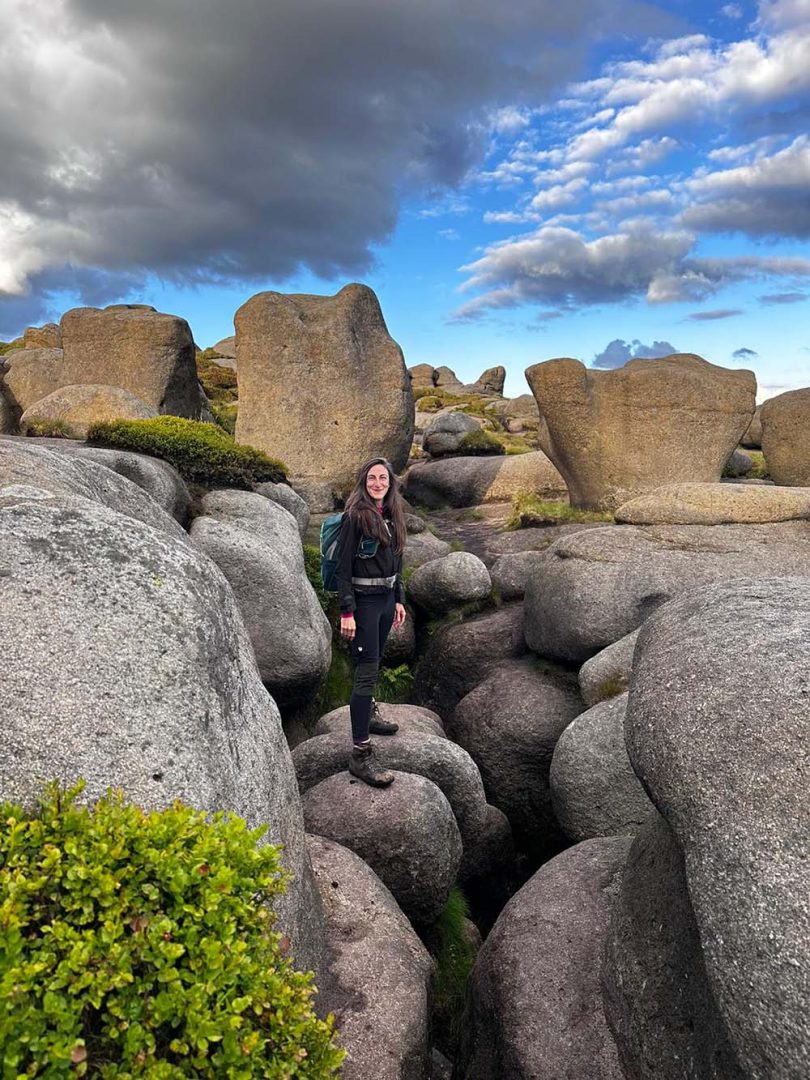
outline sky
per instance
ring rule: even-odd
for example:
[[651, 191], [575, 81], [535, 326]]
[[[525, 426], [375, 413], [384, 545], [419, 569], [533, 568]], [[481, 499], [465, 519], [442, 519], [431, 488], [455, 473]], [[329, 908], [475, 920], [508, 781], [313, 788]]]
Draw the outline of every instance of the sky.
[[139, 301], [187, 318], [201, 348], [232, 333], [235, 309], [260, 290], [330, 294], [354, 280], [376, 290], [390, 332], [403, 348], [406, 364], [448, 365], [466, 382], [498, 363], [507, 368], [506, 394], [526, 393], [525, 367], [560, 355], [603, 370], [634, 358], [692, 351], [717, 364], [755, 370], [761, 400], [810, 381], [810, 0], [713, 3], [617, 0], [311, 0], [4, 0], [0, 8], [0, 340], [80, 306]]

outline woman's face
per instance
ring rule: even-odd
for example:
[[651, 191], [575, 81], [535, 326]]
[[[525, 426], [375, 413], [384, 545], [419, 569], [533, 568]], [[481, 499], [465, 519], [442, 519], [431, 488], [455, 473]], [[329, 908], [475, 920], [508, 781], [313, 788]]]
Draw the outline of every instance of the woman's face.
[[388, 470], [382, 465], [376, 465], [371, 468], [367, 474], [366, 483], [366, 489], [370, 497], [377, 502], [381, 502], [384, 498], [390, 486], [390, 480]]

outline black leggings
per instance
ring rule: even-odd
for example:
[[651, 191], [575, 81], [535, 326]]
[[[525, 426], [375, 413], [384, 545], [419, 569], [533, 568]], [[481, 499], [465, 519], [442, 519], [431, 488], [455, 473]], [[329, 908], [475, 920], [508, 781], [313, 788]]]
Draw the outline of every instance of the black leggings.
[[351, 644], [351, 654], [355, 664], [353, 692], [350, 701], [350, 710], [353, 742], [357, 744], [368, 740], [369, 734], [369, 725], [374, 687], [378, 678], [380, 662], [386, 641], [393, 622], [395, 608], [394, 589], [389, 589], [384, 593], [355, 593], [356, 609], [354, 613], [356, 628], [355, 637]]

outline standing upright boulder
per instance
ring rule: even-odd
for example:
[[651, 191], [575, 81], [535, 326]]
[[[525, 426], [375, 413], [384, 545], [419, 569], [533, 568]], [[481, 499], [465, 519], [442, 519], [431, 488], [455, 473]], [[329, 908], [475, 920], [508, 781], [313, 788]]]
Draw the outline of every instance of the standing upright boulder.
[[719, 481], [723, 467], [748, 427], [755, 408], [756, 380], [751, 371], [723, 369], [692, 354], [675, 354], [659, 359], [633, 359], [618, 370], [591, 371], [576, 359], [559, 358], [529, 367], [525, 372], [546, 425], [546, 451], [567, 482], [572, 505], [583, 508], [611, 509], [664, 481]]
[[761, 445], [765, 458], [768, 472], [777, 485], [810, 487], [810, 387], [781, 394], [765, 402], [761, 411]]
[[387, 457], [398, 472], [407, 461], [414, 430], [414, 400], [401, 349], [388, 333], [376, 295], [368, 286], [350, 283], [333, 296], [262, 292], [249, 299], [235, 314], [237, 364], [239, 372], [240, 405], [235, 437], [285, 460], [298, 489], [309, 495], [315, 509], [331, 509], [333, 493], [344, 494], [353, 484], [359, 464], [373, 455]]

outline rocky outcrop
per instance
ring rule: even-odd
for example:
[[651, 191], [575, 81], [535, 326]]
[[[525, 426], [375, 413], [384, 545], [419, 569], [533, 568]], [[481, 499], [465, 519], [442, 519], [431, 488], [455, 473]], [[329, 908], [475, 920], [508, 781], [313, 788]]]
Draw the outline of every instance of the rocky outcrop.
[[580, 361], [564, 357], [529, 367], [525, 373], [546, 425], [548, 445], [542, 444], [567, 482], [572, 506], [609, 510], [660, 484], [663, 475], [671, 481], [718, 482], [724, 465], [749, 425], [755, 408], [756, 379], [752, 372], [719, 368], [692, 354], [675, 354], [661, 359], [633, 359], [619, 369], [600, 371], [587, 369]]
[[435, 458], [458, 452], [463, 439], [467, 434], [481, 430], [481, 424], [478, 420], [466, 413], [458, 412], [443, 412], [434, 417], [425, 429], [422, 446], [425, 451]]
[[315, 509], [332, 509], [333, 491], [345, 495], [355, 482], [358, 465], [374, 454], [388, 458], [397, 472], [406, 464], [412, 440], [414, 408], [411, 387], [400, 348], [389, 335], [375, 293], [364, 285], [352, 284], [331, 297], [266, 292], [255, 295], [238, 310], [235, 317], [240, 406], [236, 429], [237, 441], [250, 444], [284, 460], [297, 487]]
[[435, 369], [430, 364], [419, 364], [408, 368], [408, 373], [411, 379], [414, 388], [429, 388], [435, 386]]
[[3, 389], [9, 405], [14, 412], [17, 420], [30, 406], [46, 397], [66, 384], [63, 375], [63, 353], [61, 349], [51, 348], [27, 348], [12, 351], [5, 356], [6, 370], [3, 376]]
[[20, 426], [23, 432], [30, 421], [41, 420], [62, 420], [68, 425], [74, 438], [86, 438], [91, 425], [98, 422], [107, 422], [119, 419], [134, 420], [154, 418], [159, 415], [157, 410], [130, 392], [114, 386], [90, 385], [74, 385], [62, 387], [28, 407], [20, 418]]
[[403, 554], [403, 566], [419, 567], [432, 560], [439, 559], [450, 553], [451, 547], [449, 543], [440, 539], [430, 532], [424, 532], [417, 535], [408, 535]]
[[810, 401], [810, 387], [787, 392], [769, 400], [763, 404], [761, 414], [761, 444], [768, 472], [776, 484], [788, 486], [810, 487]]
[[451, 506], [456, 507], [472, 506], [491, 501], [509, 501], [513, 496], [529, 493], [552, 497], [563, 497], [566, 493], [565, 483], [557, 470], [541, 450], [523, 454], [490, 457], [460, 458], [417, 463], [408, 470], [404, 481], [406, 495], [410, 501], [435, 509]]
[[220, 358], [235, 360], [236, 356], [236, 342], [235, 335], [231, 335], [220, 340], [211, 347], [218, 354]]
[[444, 614], [456, 607], [475, 600], [482, 600], [489, 596], [491, 589], [490, 575], [484, 563], [476, 556], [468, 552], [451, 552], [442, 558], [429, 561], [415, 570], [409, 579], [407, 589], [409, 598], [423, 610], [434, 615]]
[[615, 513], [616, 522], [640, 525], [653, 524], [699, 524], [704, 525], [761, 523], [810, 519], [810, 488], [766, 486], [722, 483], [683, 483], [663, 486], [623, 504]]
[[23, 332], [24, 349], [37, 349], [41, 348], [52, 349], [62, 349], [61, 331], [59, 326], [53, 323], [49, 323], [39, 327], [29, 327]]

